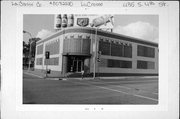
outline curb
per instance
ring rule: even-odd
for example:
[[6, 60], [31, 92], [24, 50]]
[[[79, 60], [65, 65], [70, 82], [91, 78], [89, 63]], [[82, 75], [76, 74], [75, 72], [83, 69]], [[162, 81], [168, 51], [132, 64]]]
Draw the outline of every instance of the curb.
[[65, 80], [63, 81], [68, 80], [97, 80], [101, 79], [104, 80], [108, 79], [115, 80], [120, 79], [118, 80], [124, 79], [139, 78], [139, 79], [148, 78], [146, 79], [151, 78], [158, 78], [158, 76], [133, 76], [119, 77], [96, 77], [95, 79], [92, 77], [85, 77], [82, 79], [83, 78], [78, 78], [74, 77], [76, 78], [71, 77], [73, 78], [59, 77], [46, 77], [46, 78], [43, 76], [35, 74], [31, 72], [27, 72], [29, 71], [25, 72], [22, 72], [29, 75], [36, 76], [36, 77], [48, 80]]
[[158, 76], [128, 76], [124, 77], [100, 77], [100, 79], [111, 79], [109, 78], [114, 79], [125, 79], [138, 78], [140, 79], [145, 78], [158, 78]]

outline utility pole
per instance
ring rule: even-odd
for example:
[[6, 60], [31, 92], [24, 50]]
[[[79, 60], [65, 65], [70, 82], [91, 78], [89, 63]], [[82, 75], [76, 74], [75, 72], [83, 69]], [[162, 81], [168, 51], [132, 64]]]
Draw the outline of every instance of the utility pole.
[[46, 65], [45, 79], [46, 77], [47, 79], [48, 67], [48, 62], [49, 64], [48, 60], [50, 59], [50, 53], [51, 52], [47, 51], [45, 53]]
[[97, 72], [97, 77], [99, 77], [99, 64], [101, 61], [100, 57], [101, 59], [101, 51], [98, 51], [97, 62], [98, 62], [97, 65], [97, 69], [98, 67]]
[[94, 61], [94, 68], [93, 79], [95, 79], [96, 75], [96, 65], [97, 51], [97, 30], [98, 28], [96, 26], [95, 39], [95, 48]]

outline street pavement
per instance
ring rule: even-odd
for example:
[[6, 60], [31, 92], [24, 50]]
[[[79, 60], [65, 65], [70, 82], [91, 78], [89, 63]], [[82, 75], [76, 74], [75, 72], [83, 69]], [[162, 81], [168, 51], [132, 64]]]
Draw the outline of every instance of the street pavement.
[[76, 79], [66, 80], [53, 80], [45, 79], [28, 74], [23, 74], [23, 103], [26, 104], [158, 104], [158, 78], [149, 78], [151, 77], [146, 78], [146, 77], [142, 78], [138, 77], [130, 78], [100, 79], [89, 80], [85, 79], [83, 80]]

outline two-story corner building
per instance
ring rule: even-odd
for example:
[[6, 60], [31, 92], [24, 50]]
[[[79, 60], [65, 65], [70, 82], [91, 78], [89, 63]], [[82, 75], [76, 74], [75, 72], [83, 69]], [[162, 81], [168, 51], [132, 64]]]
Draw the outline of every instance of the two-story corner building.
[[[86, 27], [73, 27], [69, 28], [65, 28], [59, 31], [48, 37], [37, 42], [36, 47], [35, 66], [35, 70], [45, 71], [46, 69], [50, 69], [51, 73], [47, 76], [56, 77], [73, 76], [75, 77], [80, 76], [82, 70], [84, 70], [86, 76], [90, 76], [92, 77], [95, 73], [95, 76], [153, 76], [158, 75], [158, 44], [156, 43], [135, 38], [114, 33], [101, 30], [98, 30], [94, 28]], [[45, 59], [45, 54], [46, 50], [50, 52], [50, 59]]]

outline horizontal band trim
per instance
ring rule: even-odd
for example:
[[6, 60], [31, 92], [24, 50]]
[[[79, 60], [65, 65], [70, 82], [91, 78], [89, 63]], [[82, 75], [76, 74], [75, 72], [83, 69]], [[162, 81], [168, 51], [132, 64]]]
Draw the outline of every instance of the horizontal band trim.
[[[159, 44], [155, 43], [149, 41], [145, 41], [137, 38], [135, 38], [128, 36], [123, 35], [115, 33], [108, 32], [100, 30], [97, 30], [97, 35], [104, 36], [106, 37], [118, 39], [131, 42], [144, 44], [152, 46], [158, 47], [158, 45]], [[51, 39], [59, 36], [64, 34], [71, 33], [83, 33], [96, 34], [96, 29], [92, 28], [66, 28], [68, 29], [64, 29], [50, 36], [45, 39], [38, 41], [37, 44], [39, 44], [43, 42], [47, 41]]]

